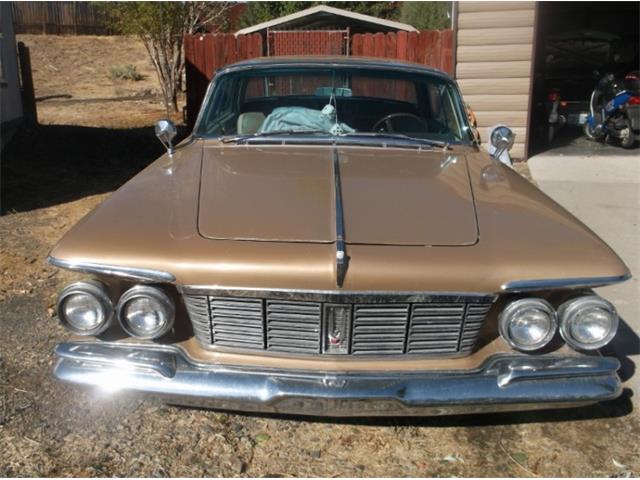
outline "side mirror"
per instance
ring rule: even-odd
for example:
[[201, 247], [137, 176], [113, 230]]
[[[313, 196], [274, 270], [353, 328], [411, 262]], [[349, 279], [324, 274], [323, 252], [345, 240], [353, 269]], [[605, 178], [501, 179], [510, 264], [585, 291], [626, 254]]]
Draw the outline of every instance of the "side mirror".
[[503, 154], [511, 149], [515, 140], [515, 134], [507, 127], [503, 125], [499, 125], [492, 130], [490, 136], [490, 143], [493, 151], [491, 153], [492, 157], [499, 160]]
[[160, 141], [165, 147], [169, 156], [173, 155], [174, 151], [173, 143], [172, 143], [177, 134], [177, 130], [175, 124], [170, 120], [166, 119], [162, 119], [157, 122], [155, 126], [155, 134]]

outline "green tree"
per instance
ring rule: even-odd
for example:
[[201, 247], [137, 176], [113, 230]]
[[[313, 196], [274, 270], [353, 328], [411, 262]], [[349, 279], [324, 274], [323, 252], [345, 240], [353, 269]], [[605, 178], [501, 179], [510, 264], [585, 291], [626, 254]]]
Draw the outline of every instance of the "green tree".
[[320, 4], [386, 19], [397, 19], [400, 2], [350, 1], [285, 1], [281, 2], [275, 1], [253, 1], [248, 2], [240, 20], [241, 27], [246, 27], [250, 26], [316, 6]]
[[220, 30], [224, 28], [226, 15], [233, 2], [149, 2], [106, 2], [98, 4], [105, 12], [115, 30], [123, 34], [136, 36], [142, 40], [156, 71], [162, 92], [167, 113], [178, 112], [177, 96], [181, 86], [185, 63], [183, 48], [183, 35], [191, 34], [206, 26], [208, 30]]
[[425, 30], [446, 29], [451, 28], [451, 20], [450, 15], [452, 2], [446, 1], [413, 1], [411, 2], [403, 2], [400, 12], [400, 21], [411, 25], [420, 30]]

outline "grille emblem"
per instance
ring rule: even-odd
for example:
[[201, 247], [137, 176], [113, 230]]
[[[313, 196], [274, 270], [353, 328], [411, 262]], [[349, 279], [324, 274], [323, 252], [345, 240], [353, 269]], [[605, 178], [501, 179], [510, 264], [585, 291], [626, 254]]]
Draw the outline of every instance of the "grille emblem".
[[337, 305], [327, 304], [324, 306], [323, 323], [323, 352], [329, 354], [349, 354], [349, 344], [351, 317], [351, 305]]

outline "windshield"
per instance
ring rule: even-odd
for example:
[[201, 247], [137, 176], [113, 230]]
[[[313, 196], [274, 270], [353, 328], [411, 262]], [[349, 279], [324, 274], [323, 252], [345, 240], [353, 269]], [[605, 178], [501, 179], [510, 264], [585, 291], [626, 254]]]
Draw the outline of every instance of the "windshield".
[[394, 135], [440, 142], [467, 142], [470, 138], [459, 95], [453, 83], [437, 75], [406, 72], [396, 70], [337, 67], [260, 68], [223, 74], [218, 78], [204, 108], [196, 131], [197, 135], [222, 137], [233, 136], [270, 136], [282, 134], [345, 135]]

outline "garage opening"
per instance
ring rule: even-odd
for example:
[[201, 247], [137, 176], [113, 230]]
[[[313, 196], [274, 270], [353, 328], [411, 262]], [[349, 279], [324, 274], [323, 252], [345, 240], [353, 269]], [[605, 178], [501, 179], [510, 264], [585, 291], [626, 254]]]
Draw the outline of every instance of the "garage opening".
[[[539, 2], [536, 25], [528, 157], [552, 149], [562, 152], [587, 153], [595, 149], [600, 153], [620, 153], [619, 139], [613, 138], [611, 148], [597, 142], [589, 141], [583, 131], [589, 109], [590, 97], [599, 80], [611, 73], [622, 89], [625, 78], [629, 73], [640, 69], [640, 2]], [[634, 145], [637, 154], [638, 140]]]

